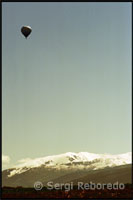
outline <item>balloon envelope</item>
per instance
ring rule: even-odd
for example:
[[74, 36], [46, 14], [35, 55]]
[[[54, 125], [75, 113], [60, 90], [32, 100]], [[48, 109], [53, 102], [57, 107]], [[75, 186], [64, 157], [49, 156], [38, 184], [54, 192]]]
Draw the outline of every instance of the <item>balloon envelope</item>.
[[21, 29], [22, 34], [25, 36], [26, 39], [30, 34], [32, 30], [30, 26], [23, 26]]

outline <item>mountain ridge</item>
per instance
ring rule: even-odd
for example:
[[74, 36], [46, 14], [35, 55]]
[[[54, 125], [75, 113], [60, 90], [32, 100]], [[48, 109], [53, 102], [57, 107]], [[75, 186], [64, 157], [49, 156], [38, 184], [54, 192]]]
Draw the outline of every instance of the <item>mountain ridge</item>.
[[50, 168], [55, 168], [59, 169], [63, 168], [64, 169], [68, 169], [69, 167], [74, 168], [91, 168], [95, 170], [109, 166], [109, 167], [113, 166], [117, 166], [131, 163], [131, 152], [130, 152], [123, 154], [112, 155], [110, 154], [97, 154], [85, 152], [74, 153], [72, 152], [67, 152], [67, 153], [50, 156], [40, 157], [42, 158], [30, 159], [23, 159], [19, 161], [21, 163], [11, 168], [13, 169], [9, 175], [8, 176], [10, 177], [16, 174], [19, 174], [24, 172], [32, 168], [38, 167], [42, 166]]
[[[92, 176], [92, 180], [98, 181], [98, 176], [100, 181], [106, 181], [105, 176], [110, 177], [111, 175], [112, 179], [108, 178], [110, 180], [116, 180], [116, 178], [120, 180], [131, 182], [130, 178], [131, 172], [130, 173], [131, 163], [131, 152], [123, 154], [114, 155], [108, 154], [96, 154], [85, 152], [74, 153], [72, 152], [66, 152], [68, 153], [51, 156], [48, 156], [40, 158], [34, 159], [25, 159], [21, 160], [19, 165], [15, 166], [2, 172], [2, 186], [12, 186], [14, 187], [19, 186], [28, 187], [32, 187], [36, 181], [40, 181], [45, 184], [49, 181], [53, 180], [67, 182], [65, 181], [80, 180], [89, 180]], [[127, 174], [127, 179], [125, 178], [125, 174]], [[101, 177], [101, 173], [103, 174]]]

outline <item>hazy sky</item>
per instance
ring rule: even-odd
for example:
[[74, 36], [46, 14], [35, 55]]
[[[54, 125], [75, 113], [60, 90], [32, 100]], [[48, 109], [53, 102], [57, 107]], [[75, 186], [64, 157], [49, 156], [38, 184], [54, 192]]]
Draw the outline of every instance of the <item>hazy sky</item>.
[[[3, 154], [8, 155], [13, 163], [20, 159], [29, 157], [33, 158], [68, 152], [76, 152], [85, 151], [93, 153], [113, 153], [111, 154], [123, 153], [131, 151], [131, 3], [41, 3], [2, 3], [2, 115], [3, 119], [2, 124]], [[32, 27], [32, 32], [27, 41], [20, 32], [22, 25], [28, 25]]]

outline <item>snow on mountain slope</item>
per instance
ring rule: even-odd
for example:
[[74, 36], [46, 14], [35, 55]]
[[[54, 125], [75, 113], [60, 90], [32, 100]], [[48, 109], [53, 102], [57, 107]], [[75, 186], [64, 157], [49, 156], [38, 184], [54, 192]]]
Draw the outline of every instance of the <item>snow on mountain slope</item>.
[[63, 169], [70, 169], [74, 168], [77, 169], [88, 168], [93, 168], [94, 170], [99, 169], [101, 169], [109, 166], [110, 167], [122, 165], [127, 164], [131, 164], [131, 152], [130, 152], [123, 154], [116, 155], [106, 154], [97, 154], [85, 152], [74, 153], [72, 152], [67, 152], [67, 153], [56, 155], [50, 156], [34, 159], [24, 159], [20, 160], [18, 165], [14, 166], [14, 169], [9, 173], [11, 174], [7, 176], [9, 177], [13, 176], [13, 175], [22, 173], [32, 168], [39, 167], [43, 166], [48, 168]]

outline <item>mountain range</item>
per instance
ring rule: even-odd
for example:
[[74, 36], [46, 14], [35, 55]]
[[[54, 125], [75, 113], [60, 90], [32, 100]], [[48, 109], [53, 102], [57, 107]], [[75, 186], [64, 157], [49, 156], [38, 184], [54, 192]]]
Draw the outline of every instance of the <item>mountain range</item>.
[[88, 183], [91, 181], [95, 183], [113, 183], [117, 182], [126, 183], [131, 183], [131, 169], [132, 171], [131, 160], [132, 155], [130, 151], [129, 153], [115, 155], [107, 154], [97, 154], [85, 152], [74, 153], [72, 152], [67, 152], [67, 153], [39, 158], [33, 159], [24, 159], [20, 161], [20, 163], [12, 168], [4, 170], [2, 173], [2, 186], [6, 186], [15, 187], [19, 186], [26, 187], [34, 187], [34, 183], [38, 181], [42, 182], [45, 187], [50, 180], [54, 183], [68, 183], [72, 182], [76, 185], [79, 181]]

